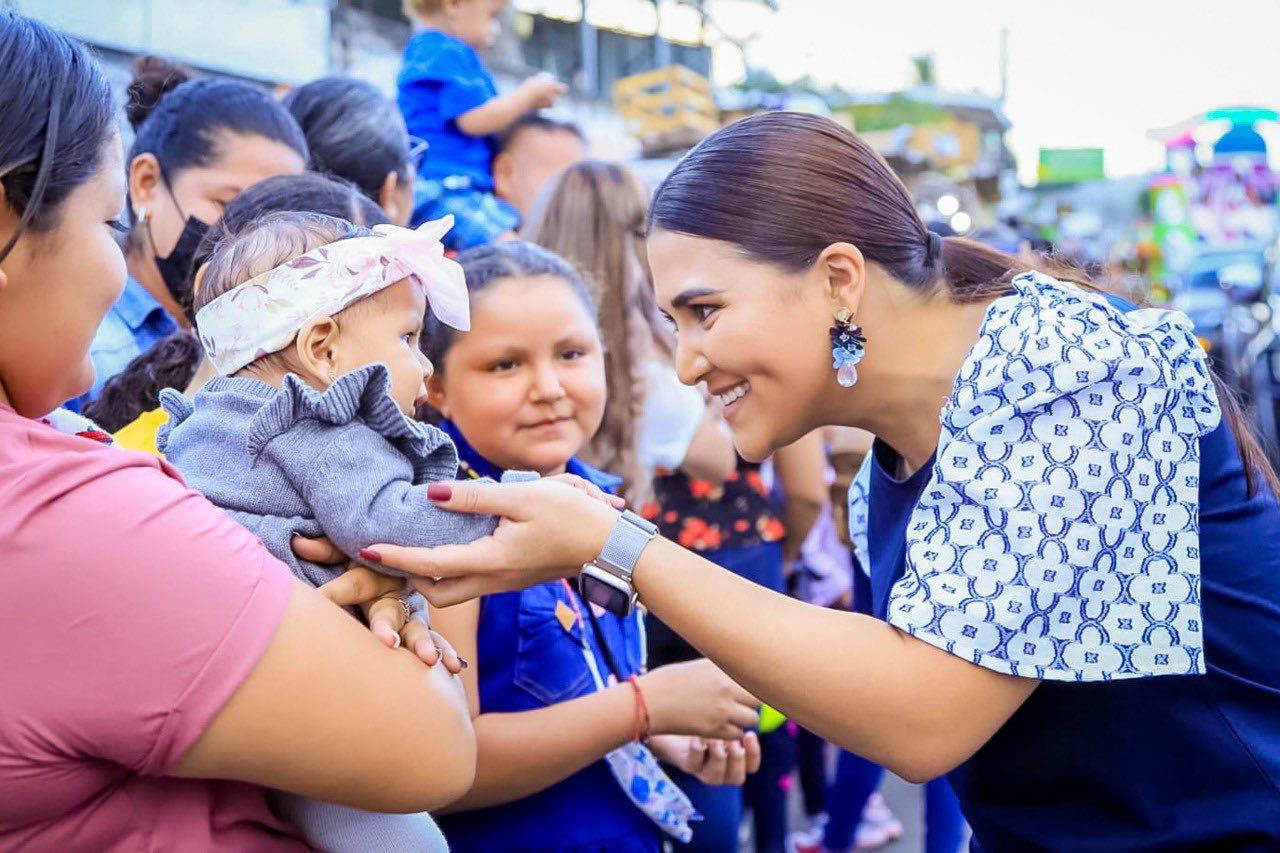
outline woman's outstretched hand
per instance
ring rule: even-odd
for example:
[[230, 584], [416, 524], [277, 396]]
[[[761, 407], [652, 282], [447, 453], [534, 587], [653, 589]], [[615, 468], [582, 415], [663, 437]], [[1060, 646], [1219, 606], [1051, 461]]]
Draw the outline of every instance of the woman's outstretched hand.
[[375, 556], [385, 565], [421, 576], [411, 583], [435, 606], [449, 606], [487, 594], [525, 588], [543, 582], [576, 576], [584, 563], [596, 559], [618, 518], [617, 508], [586, 489], [562, 480], [546, 479], [529, 482], [493, 484], [472, 482], [442, 483], [429, 486], [429, 495], [435, 504], [450, 511], [496, 515], [501, 519], [494, 534], [464, 545], [448, 545], [431, 548], [413, 548], [384, 544], [372, 544], [363, 556]]

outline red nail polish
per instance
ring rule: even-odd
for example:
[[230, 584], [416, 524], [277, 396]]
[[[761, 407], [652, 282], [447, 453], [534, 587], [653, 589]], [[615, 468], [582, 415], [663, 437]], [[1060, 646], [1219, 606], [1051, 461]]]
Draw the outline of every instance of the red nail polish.
[[359, 553], [360, 558], [369, 562], [382, 563], [382, 557], [378, 551], [366, 548], [360, 550]]
[[452, 495], [452, 486], [444, 483], [432, 483], [427, 486], [427, 496], [430, 500], [435, 501], [444, 502], [450, 500]]

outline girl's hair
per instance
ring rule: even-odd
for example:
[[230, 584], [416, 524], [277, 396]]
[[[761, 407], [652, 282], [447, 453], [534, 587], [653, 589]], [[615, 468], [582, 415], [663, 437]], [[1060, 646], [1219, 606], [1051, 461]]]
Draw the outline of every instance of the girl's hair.
[[187, 68], [159, 57], [143, 55], [133, 63], [133, 80], [128, 89], [127, 116], [136, 133], [129, 155], [130, 162], [141, 154], [150, 153], [156, 157], [165, 180], [171, 181], [186, 168], [210, 166], [222, 155], [222, 144], [226, 135], [256, 136], [288, 145], [306, 162], [309, 158], [306, 140], [297, 123], [285, 108], [265, 92], [246, 83], [224, 79], [191, 79]]
[[[210, 229], [196, 254], [195, 269], [207, 262], [218, 242], [235, 236], [255, 221], [269, 214], [285, 211], [308, 211], [354, 222], [365, 227], [386, 223], [385, 213], [351, 185], [322, 175], [306, 173], [299, 175], [283, 175], [269, 178], [247, 189], [229, 204], [221, 220]], [[114, 432], [156, 406], [159, 392], [168, 386], [183, 390], [192, 381], [203, 357], [203, 350], [193, 331], [181, 330], [163, 339], [135, 358], [118, 374], [106, 382], [98, 397], [85, 407], [84, 413], [106, 430]]]
[[[594, 319], [596, 315], [595, 303], [583, 279], [570, 263], [546, 249], [528, 242], [510, 241], [481, 246], [460, 253], [455, 259], [463, 269], [469, 294], [473, 305], [477, 294], [481, 293], [492, 284], [506, 279], [542, 276], [550, 276], [562, 279], [579, 299]], [[457, 332], [440, 322], [428, 308], [420, 341], [420, 348], [432, 363], [437, 373], [443, 374], [447, 354], [456, 340]]]
[[389, 223], [385, 212], [350, 182], [330, 176], [309, 172], [297, 175], [278, 175], [263, 180], [247, 188], [228, 205], [222, 218], [209, 229], [195, 253], [193, 269], [198, 271], [209, 259], [220, 242], [237, 235], [254, 222], [270, 214], [288, 212], [309, 212], [345, 220], [366, 227]]
[[409, 140], [404, 120], [395, 104], [370, 83], [352, 78], [336, 76], [313, 81], [293, 90], [282, 101], [299, 124], [306, 138], [313, 170], [350, 180], [370, 199], [377, 202], [388, 173], [395, 173], [401, 181], [408, 180]]
[[46, 232], [58, 224], [64, 202], [75, 189], [89, 181], [101, 168], [106, 144], [116, 131], [109, 83], [83, 46], [43, 24], [13, 12], [0, 10], [0, 100], [4, 105], [0, 125], [0, 178], [5, 202], [19, 217], [19, 223], [7, 245], [0, 247], [0, 259], [7, 255], [24, 231]]
[[646, 362], [655, 357], [674, 364], [671, 336], [662, 322], [650, 280], [643, 236], [650, 192], [634, 174], [621, 165], [589, 161], [573, 165], [552, 179], [541, 193], [522, 235], [574, 263], [587, 279], [599, 306], [599, 321], [604, 344], [608, 394], [602, 424], [582, 455], [590, 462], [624, 478], [623, 493], [633, 506], [647, 501], [652, 489], [652, 474], [643, 464], [638, 450], [646, 399]]
[[[970, 240], [954, 237], [941, 238], [941, 251], [930, 257], [930, 238], [906, 188], [880, 156], [856, 135], [829, 119], [800, 113], [774, 112], [749, 117], [708, 136], [679, 163], [657, 189], [651, 204], [648, 226], [731, 244], [747, 257], [793, 272], [808, 269], [833, 242], [848, 242], [858, 247], [866, 258], [909, 287], [929, 291], [941, 283], [955, 302], [979, 302], [1006, 293], [1014, 276], [1029, 269], [1013, 257]], [[1278, 480], [1229, 391], [1213, 376], [1224, 414], [1239, 444], [1250, 495], [1255, 491], [1259, 475], [1278, 493]]]
[[194, 300], [196, 313], [219, 296], [239, 285], [288, 261], [322, 246], [349, 238], [372, 235], [372, 230], [354, 224], [348, 220], [319, 213], [287, 211], [268, 214], [253, 221], [234, 235], [219, 242], [208, 260], [206, 271]]

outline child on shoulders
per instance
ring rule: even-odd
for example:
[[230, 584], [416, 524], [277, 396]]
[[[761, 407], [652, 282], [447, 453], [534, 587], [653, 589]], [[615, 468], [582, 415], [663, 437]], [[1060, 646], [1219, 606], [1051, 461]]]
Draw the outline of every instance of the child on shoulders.
[[428, 152], [415, 185], [414, 224], [452, 214], [457, 224], [447, 239], [449, 247], [459, 250], [485, 244], [512, 233], [518, 224], [518, 213], [493, 195], [492, 165], [496, 136], [527, 113], [551, 106], [567, 88], [546, 74], [530, 77], [511, 93], [499, 96], [493, 77], [484, 66], [477, 51], [490, 47], [498, 36], [500, 19], [508, 0], [405, 0], [404, 10], [417, 29], [406, 47], [398, 81], [398, 102], [410, 133], [428, 142]]

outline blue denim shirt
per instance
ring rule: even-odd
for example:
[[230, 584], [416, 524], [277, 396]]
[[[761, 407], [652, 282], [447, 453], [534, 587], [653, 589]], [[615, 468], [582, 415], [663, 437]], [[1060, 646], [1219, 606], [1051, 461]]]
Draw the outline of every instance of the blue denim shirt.
[[[562, 622], [560, 616], [576, 607], [586, 616], [585, 605], [560, 582], [541, 584], [522, 591], [489, 595], [482, 598], [477, 637], [480, 707], [482, 713], [530, 711], [590, 694], [596, 689], [580, 645], [585, 638], [603, 675], [611, 670], [590, 623]], [[512, 803], [442, 816], [439, 822], [455, 853], [486, 853], [490, 851], [591, 851], [595, 853], [658, 853], [662, 836], [656, 825], [629, 801], [603, 758], [548, 788]], [[606, 612], [595, 619], [623, 678], [641, 670], [642, 630], [636, 618], [620, 619]], [[441, 424], [457, 446], [464, 476], [500, 477], [502, 471], [477, 454], [451, 423]], [[574, 459], [567, 465], [568, 471], [612, 492], [620, 480]]]
[[90, 354], [95, 370], [95, 380], [89, 392], [66, 405], [75, 412], [85, 404], [98, 396], [107, 380], [121, 372], [131, 360], [146, 351], [159, 340], [179, 330], [178, 323], [145, 287], [130, 275], [121, 295], [103, 319], [90, 346]]

